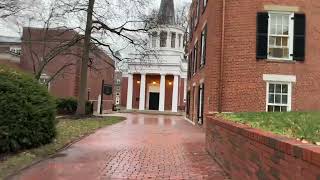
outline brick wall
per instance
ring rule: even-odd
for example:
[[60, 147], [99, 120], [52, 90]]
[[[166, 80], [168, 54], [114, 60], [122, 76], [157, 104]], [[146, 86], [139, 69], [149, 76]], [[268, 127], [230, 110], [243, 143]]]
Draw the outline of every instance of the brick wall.
[[[263, 79], [263, 74], [295, 75], [298, 81], [293, 84], [292, 99], [292, 111], [303, 111], [320, 110], [320, 81], [316, 80], [320, 78], [320, 63], [319, 59], [320, 55], [320, 45], [319, 41], [320, 37], [320, 15], [319, 11], [320, 1], [304, 0], [243, 0], [235, 2], [231, 0], [226, 0], [225, 23], [224, 51], [223, 58], [222, 93], [222, 112], [260, 112], [266, 110], [266, 83]], [[299, 9], [298, 13], [305, 13], [307, 21], [306, 24], [306, 56], [304, 62], [286, 61], [256, 60], [256, 20], [257, 12], [265, 11], [264, 5], [274, 5], [296, 7]], [[202, 29], [206, 23], [208, 28], [207, 43], [207, 49], [206, 64], [204, 68], [200, 69], [197, 63], [198, 70], [188, 83], [188, 88], [193, 94], [193, 85], [198, 86], [201, 79], [204, 79], [205, 85], [204, 113], [215, 112], [218, 110], [220, 64], [221, 56], [222, 12], [222, 0], [209, 0], [206, 8], [199, 18], [199, 22], [195, 29], [191, 40], [188, 45], [188, 52], [192, 52], [195, 42], [200, 40]], [[193, 5], [191, 8], [191, 12], [195, 10], [195, 0], [193, 0]], [[191, 112], [193, 112], [193, 102], [191, 102]], [[201, 1], [201, 13], [202, 11], [202, 0]], [[191, 119], [195, 116], [191, 114]]]
[[285, 137], [276, 135], [251, 128], [247, 126], [227, 121], [217, 117], [207, 117], [208, 124], [206, 130], [206, 147], [208, 151], [220, 164], [231, 177], [232, 179], [251, 180], [261, 179], [280, 180], [320, 180], [320, 147], [318, 146], [308, 144], [304, 144], [298, 141]]

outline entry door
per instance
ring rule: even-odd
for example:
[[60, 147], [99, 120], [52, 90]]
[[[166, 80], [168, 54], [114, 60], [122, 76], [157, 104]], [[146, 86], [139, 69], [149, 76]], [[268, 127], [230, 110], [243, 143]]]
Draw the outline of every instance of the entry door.
[[159, 110], [159, 99], [160, 93], [158, 93], [150, 92], [149, 101], [149, 110]]

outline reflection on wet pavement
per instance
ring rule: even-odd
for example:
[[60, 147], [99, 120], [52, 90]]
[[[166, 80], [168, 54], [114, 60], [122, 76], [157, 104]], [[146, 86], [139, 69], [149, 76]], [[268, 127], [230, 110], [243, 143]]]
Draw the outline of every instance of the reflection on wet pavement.
[[127, 117], [127, 120], [118, 124], [104, 128], [76, 143], [67, 149], [59, 153], [50, 159], [43, 161], [24, 171], [12, 179], [35, 180], [87, 180], [104, 179], [108, 180], [119, 179], [189, 179], [191, 180], [204, 179], [222, 180], [227, 179], [220, 167], [217, 164], [208, 154], [205, 149], [205, 136], [202, 130], [193, 126], [187, 122], [182, 117], [172, 116], [165, 116], [133, 114], [121, 114]]

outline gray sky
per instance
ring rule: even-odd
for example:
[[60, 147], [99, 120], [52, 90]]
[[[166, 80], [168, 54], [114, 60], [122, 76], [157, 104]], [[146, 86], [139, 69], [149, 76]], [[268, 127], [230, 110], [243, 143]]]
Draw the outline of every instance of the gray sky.
[[[16, 25], [13, 23], [4, 22], [0, 21], [0, 35], [11, 36], [20, 36], [20, 35], [18, 31], [17, 25]], [[193, 0], [174, 0], [175, 2], [175, 7], [181, 6], [181, 5], [186, 2], [190, 2]], [[150, 7], [153, 8], [159, 8], [161, 0], [154, 0], [155, 4], [154, 2], [154, 7]], [[41, 0], [44, 1], [50, 1], [48, 0]]]

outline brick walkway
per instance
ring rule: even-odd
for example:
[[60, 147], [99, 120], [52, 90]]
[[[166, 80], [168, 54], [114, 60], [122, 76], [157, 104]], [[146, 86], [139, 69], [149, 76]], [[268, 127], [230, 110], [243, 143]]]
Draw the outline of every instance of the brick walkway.
[[180, 117], [168, 116], [142, 115], [126, 114], [127, 120], [118, 124], [103, 129], [73, 145], [69, 148], [50, 159], [42, 162], [24, 171], [12, 179], [39, 180], [47, 180], [68, 179], [85, 180], [100, 179], [104, 180], [115, 179], [187, 179], [196, 180], [201, 179], [220, 180], [227, 179], [220, 168], [211, 158], [204, 149], [204, 133], [184, 120]]

